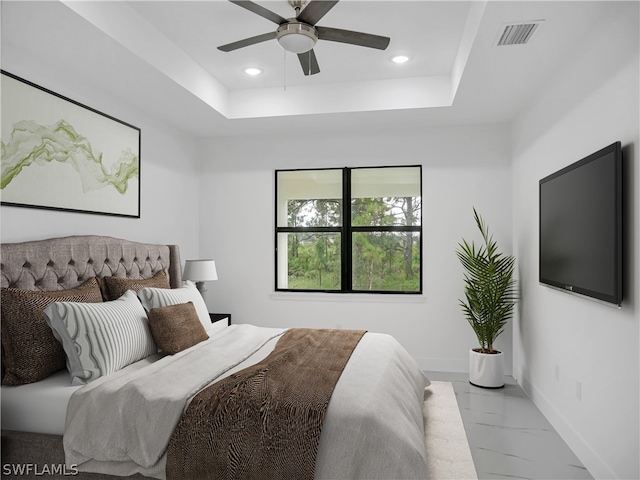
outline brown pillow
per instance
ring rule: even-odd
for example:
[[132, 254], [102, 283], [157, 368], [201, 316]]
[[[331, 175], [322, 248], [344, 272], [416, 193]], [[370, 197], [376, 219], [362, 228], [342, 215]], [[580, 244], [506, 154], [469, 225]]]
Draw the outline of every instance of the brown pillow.
[[55, 338], [44, 317], [43, 311], [49, 305], [55, 302], [88, 302], [92, 303], [103, 302], [97, 280], [93, 277], [74, 289], [58, 291], [35, 291], [12, 288], [1, 288], [1, 318], [4, 373], [1, 384], [12, 385], [20, 385], [39, 381], [66, 367], [66, 359], [63, 347]]
[[162, 307], [152, 308], [148, 313], [149, 324], [151, 332], [158, 347], [163, 351], [170, 354], [174, 354], [186, 349], [209, 338], [209, 337], [200, 321], [195, 308], [192, 302], [179, 304]]
[[112, 276], [103, 278], [107, 287], [108, 296], [107, 300], [116, 300], [122, 296], [127, 290], [132, 290], [137, 293], [140, 289], [147, 287], [162, 288], [171, 288], [169, 282], [166, 272], [163, 270], [159, 270], [152, 278], [146, 279], [132, 279]]

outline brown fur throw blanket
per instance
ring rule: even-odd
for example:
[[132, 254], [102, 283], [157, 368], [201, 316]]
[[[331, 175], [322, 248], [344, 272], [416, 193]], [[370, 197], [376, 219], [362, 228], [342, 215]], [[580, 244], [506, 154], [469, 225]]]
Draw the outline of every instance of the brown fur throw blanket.
[[365, 331], [340, 330], [290, 329], [282, 336], [272, 353], [262, 361], [207, 387], [194, 397], [176, 428], [168, 447], [166, 471], [167, 479], [275, 479], [312, 479], [323, 420], [333, 390], [354, 349]]

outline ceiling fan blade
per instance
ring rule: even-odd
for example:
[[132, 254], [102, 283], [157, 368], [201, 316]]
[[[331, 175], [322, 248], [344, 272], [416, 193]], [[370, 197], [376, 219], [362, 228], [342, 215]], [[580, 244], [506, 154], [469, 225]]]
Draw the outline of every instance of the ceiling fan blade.
[[338, 0], [311, 0], [297, 17], [297, 20], [313, 26], [330, 10], [338, 3]]
[[242, 7], [279, 25], [288, 21], [279, 15], [251, 1], [247, 0], [228, 0], [232, 3]]
[[324, 40], [350, 44], [383, 50], [385, 50], [389, 44], [391, 38], [370, 34], [333, 28], [316, 26], [316, 29], [318, 33], [318, 38]]
[[307, 52], [298, 54], [298, 56], [304, 75], [312, 75], [316, 74], [320, 72], [319, 66], [313, 49]]
[[276, 32], [270, 32], [264, 34], [248, 38], [218, 47], [218, 49], [224, 52], [228, 52], [248, 46], [252, 45], [266, 41], [276, 38]]

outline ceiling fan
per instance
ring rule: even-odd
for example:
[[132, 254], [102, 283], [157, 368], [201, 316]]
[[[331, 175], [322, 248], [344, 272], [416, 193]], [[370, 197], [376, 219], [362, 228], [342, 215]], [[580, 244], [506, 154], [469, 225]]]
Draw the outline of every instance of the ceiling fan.
[[311, 0], [307, 4], [306, 0], [289, 0], [289, 4], [293, 7], [296, 13], [296, 17], [287, 19], [249, 0], [229, 0], [229, 1], [277, 24], [278, 28], [274, 31], [248, 38], [218, 47], [222, 52], [228, 52], [276, 38], [284, 50], [297, 54], [305, 75], [312, 75], [320, 72], [317, 60], [313, 48], [318, 40], [332, 41], [385, 50], [390, 42], [390, 38], [376, 35], [334, 28], [317, 26], [317, 22], [337, 4], [339, 0]]

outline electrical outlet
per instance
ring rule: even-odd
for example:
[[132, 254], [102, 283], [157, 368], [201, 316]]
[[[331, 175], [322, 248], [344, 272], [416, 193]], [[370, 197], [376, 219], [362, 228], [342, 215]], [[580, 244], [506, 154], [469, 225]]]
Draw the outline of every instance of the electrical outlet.
[[578, 381], [576, 381], [576, 397], [578, 401], [581, 401], [582, 399], [582, 382]]
[[555, 367], [555, 379], [558, 383], [560, 380], [560, 368], [558, 364], [556, 364]]

